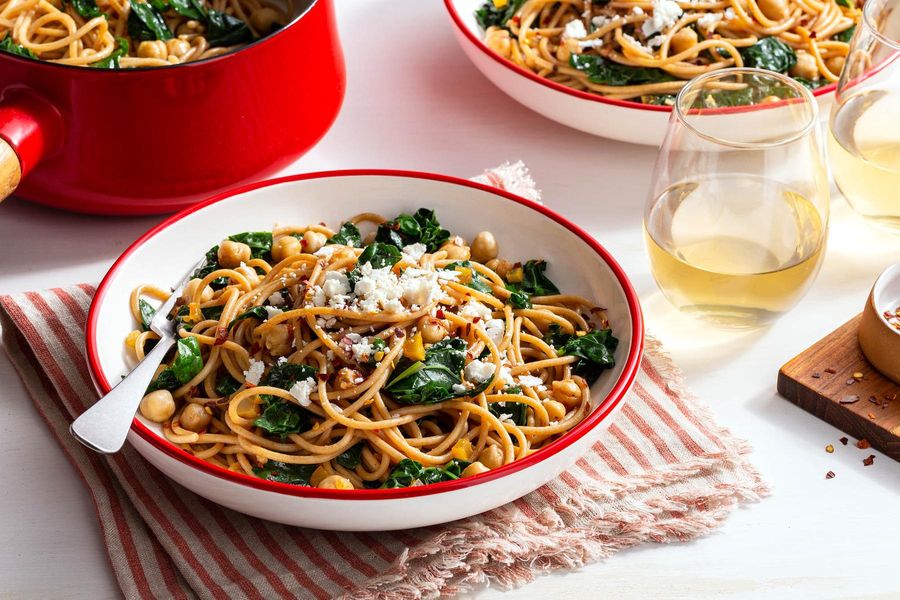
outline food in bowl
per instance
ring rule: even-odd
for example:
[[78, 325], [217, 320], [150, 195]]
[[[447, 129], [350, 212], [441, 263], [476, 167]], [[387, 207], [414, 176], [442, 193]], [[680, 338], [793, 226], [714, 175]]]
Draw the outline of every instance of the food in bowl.
[[151, 67], [185, 63], [213, 57], [239, 48], [278, 29], [290, 19], [291, 11], [271, 0], [148, 0], [72, 0], [54, 0], [46, 1], [28, 0], [0, 5], [0, 51], [61, 64], [107, 68]]
[[[273, 231], [232, 234], [207, 252], [205, 263], [192, 275], [171, 315], [178, 323], [180, 339], [172, 357], [162, 363], [139, 409], [145, 418], [162, 424], [164, 438], [212, 464], [271, 481], [333, 489], [390, 488], [425, 485], [483, 473], [521, 459], [561, 437], [591, 413], [590, 386], [605, 370], [613, 367], [617, 344], [604, 309], [581, 297], [561, 292], [546, 273], [547, 263], [538, 259], [516, 264], [500, 258], [499, 244], [489, 232], [478, 233], [470, 244], [442, 227], [433, 210], [423, 209], [388, 220], [374, 213], [357, 214], [333, 230], [322, 224], [274, 227]], [[131, 313], [143, 327], [130, 333], [125, 343], [139, 360], [157, 336], [145, 329], [154, 315], [153, 300], [164, 301], [169, 293], [154, 286], [139, 286], [130, 294]]]
[[[757, 67], [787, 74], [813, 89], [837, 81], [861, 12], [853, 0], [831, 0], [813, 4], [796, 0], [678, 2], [671, 0], [597, 2], [592, 0], [488, 0], [474, 13], [489, 49], [520, 67], [562, 85], [616, 99], [638, 101], [645, 104], [671, 106], [678, 91], [691, 78], [710, 71], [733, 66]], [[733, 104], [746, 104], [739, 90], [735, 90]]]

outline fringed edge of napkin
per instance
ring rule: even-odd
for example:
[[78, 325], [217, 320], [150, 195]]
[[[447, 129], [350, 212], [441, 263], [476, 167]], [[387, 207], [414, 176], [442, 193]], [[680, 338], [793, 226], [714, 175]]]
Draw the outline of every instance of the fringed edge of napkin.
[[[414, 600], [469, 592], [480, 586], [496, 585], [504, 590], [519, 587], [550, 571], [576, 569], [611, 556], [617, 552], [646, 542], [665, 543], [688, 541], [710, 533], [719, 526], [739, 504], [758, 501], [770, 492], [758, 471], [745, 457], [752, 450], [748, 442], [733, 436], [730, 430], [717, 424], [709, 408], [686, 389], [680, 372], [657, 340], [647, 337], [645, 360], [651, 360], [670, 391], [692, 405], [698, 418], [720, 438], [724, 446], [722, 452], [677, 465], [671, 469], [644, 475], [616, 478], [607, 489], [585, 486], [583, 498], [546, 510], [533, 521], [509, 523], [506, 529], [489, 528], [478, 521], [453, 526], [433, 540], [403, 554], [390, 571], [341, 597], [356, 600]], [[565, 516], [575, 519], [583, 512], [583, 503], [620, 498], [659, 486], [679, 483], [693, 477], [704, 477], [723, 470], [741, 471], [749, 481], [747, 485], [710, 483], [707, 488], [696, 493], [636, 502], [613, 513], [606, 513], [574, 527], [564, 527]]]

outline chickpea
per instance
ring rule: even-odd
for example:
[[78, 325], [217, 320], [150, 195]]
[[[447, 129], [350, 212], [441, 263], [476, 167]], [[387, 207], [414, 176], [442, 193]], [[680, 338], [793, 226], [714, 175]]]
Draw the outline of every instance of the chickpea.
[[362, 373], [357, 370], [352, 368], [344, 367], [337, 372], [335, 382], [336, 387], [340, 390], [347, 390], [357, 385], [357, 380], [362, 379]]
[[319, 483], [318, 487], [324, 489], [331, 489], [352, 490], [354, 487], [350, 480], [339, 475], [331, 475], [326, 477]]
[[420, 322], [419, 329], [422, 334], [422, 338], [425, 343], [433, 344], [445, 338], [449, 331], [449, 323], [445, 320], [429, 317], [423, 317], [423, 322]]
[[461, 473], [461, 477], [468, 477], [476, 475], [487, 472], [491, 470], [481, 462], [476, 461], [467, 466]]
[[774, 103], [781, 101], [782, 99], [775, 95], [770, 95], [763, 98], [759, 101], [759, 104], [763, 104]]
[[758, 0], [758, 5], [762, 13], [768, 18], [775, 21], [779, 21], [788, 17], [790, 13], [790, 9], [787, 0]]
[[170, 391], [166, 390], [158, 390], [149, 393], [142, 398], [139, 407], [140, 413], [149, 420], [157, 423], [161, 423], [171, 418], [174, 413], [176, 408], [174, 399]]
[[167, 54], [177, 56], [179, 59], [182, 58], [191, 50], [191, 46], [189, 42], [183, 39], [173, 38], [166, 41]]
[[565, 406], [560, 402], [553, 400], [545, 400], [542, 404], [547, 412], [548, 416], [551, 421], [559, 421], [564, 417], [567, 411]]
[[672, 36], [670, 43], [670, 45], [675, 54], [680, 53], [693, 47], [698, 43], [698, 37], [696, 32], [692, 29], [687, 27], [681, 29]]
[[789, 70], [792, 76], [805, 78], [810, 80], [817, 79], [819, 73], [815, 58], [810, 54], [806, 52], [797, 52], [797, 63]]
[[253, 12], [250, 16], [250, 24], [256, 31], [262, 35], [266, 35], [272, 31], [274, 25], [280, 24], [280, 15], [274, 9], [267, 7], [263, 7]]
[[309, 484], [313, 487], [319, 487], [319, 485], [324, 479], [330, 475], [330, 470], [323, 466], [318, 466], [313, 472], [310, 476], [309, 480]]
[[180, 416], [180, 425], [185, 429], [195, 432], [200, 432], [205, 430], [210, 424], [212, 417], [211, 413], [208, 408], [196, 403], [187, 403], [182, 410]]
[[478, 262], [485, 263], [497, 257], [498, 253], [498, 245], [493, 235], [488, 231], [482, 231], [475, 236], [471, 248], [471, 255], [472, 259]]
[[229, 240], [225, 240], [220, 243], [217, 254], [218, 261], [224, 268], [234, 268], [240, 265], [241, 262], [248, 262], [251, 258], [251, 250], [249, 246], [243, 243]]
[[291, 353], [293, 338], [291, 324], [283, 323], [279, 323], [267, 330], [264, 335], [265, 345], [269, 352], [274, 356], [285, 356]]
[[453, 237], [439, 248], [447, 253], [447, 258], [451, 260], [468, 260], [471, 256], [469, 247], [468, 247], [463, 239], [458, 236]]
[[836, 75], [840, 75], [843, 69], [845, 62], [845, 56], [833, 56], [825, 61], [826, 66], [830, 71]]
[[303, 250], [300, 240], [290, 235], [282, 236], [274, 242], [272, 249], [272, 255], [275, 260], [279, 262], [291, 256], [301, 254]]
[[478, 461], [491, 470], [502, 466], [504, 459], [503, 452], [499, 446], [495, 445], [490, 445], [483, 449], [478, 456]]
[[486, 263], [487, 267], [497, 273], [500, 277], [505, 279], [509, 272], [513, 268], [513, 264], [506, 260], [494, 258]]
[[[193, 278], [185, 286], [182, 293], [182, 296], [186, 301], [191, 302], [196, 294], [197, 289], [201, 282], [200, 278]], [[199, 298], [199, 302], [207, 302], [213, 298], [214, 293], [211, 287], [205, 286], [202, 291]]]
[[552, 384], [552, 394], [554, 399], [568, 408], [573, 408], [579, 405], [582, 393], [581, 389], [575, 381], [571, 379], [564, 379], [566, 380], [554, 381]]
[[320, 249], [325, 245], [327, 238], [324, 234], [310, 230], [307, 230], [303, 236], [303, 250], [307, 253], [314, 253]]
[[143, 58], [166, 59], [168, 52], [165, 43], [159, 40], [154, 40], [152, 41], [142, 41], [137, 48], [137, 56]]

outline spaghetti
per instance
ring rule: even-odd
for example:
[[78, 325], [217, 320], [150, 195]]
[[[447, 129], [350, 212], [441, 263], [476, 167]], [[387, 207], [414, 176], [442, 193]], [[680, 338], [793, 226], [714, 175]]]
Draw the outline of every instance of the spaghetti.
[[102, 68], [157, 67], [190, 62], [217, 56], [236, 49], [283, 26], [290, 18], [292, 6], [266, 0], [0, 0], [0, 51], [61, 64]]
[[[590, 412], [590, 384], [612, 365], [616, 344], [603, 309], [578, 296], [563, 294], [545, 274], [546, 262], [537, 260], [513, 264], [497, 258], [497, 244], [489, 232], [481, 232], [470, 245], [441, 228], [432, 210], [422, 210], [390, 220], [371, 213], [355, 216], [334, 231], [322, 225], [276, 228], [271, 232], [250, 232], [229, 237], [207, 254], [207, 263], [193, 275], [171, 315], [179, 323], [177, 352], [162, 364], [140, 407], [145, 418], [162, 423], [164, 438], [202, 459], [229, 469], [276, 481], [338, 489], [421, 485], [473, 475], [511, 463], [551, 443], [581, 421]], [[142, 285], [131, 294], [131, 312], [144, 327], [129, 334], [126, 344], [139, 360], [158, 337], [146, 327], [153, 315], [152, 303], [168, 298], [167, 291]], [[364, 237], [358, 226], [375, 230]]]
[[527, 70], [569, 87], [619, 99], [636, 99], [644, 103], [672, 105], [676, 93], [689, 79], [709, 71], [734, 66], [751, 66], [787, 73], [812, 88], [837, 81], [849, 48], [848, 42], [862, 14], [852, 0], [620, 0], [597, 2], [593, 0], [489, 0], [475, 14], [484, 31], [485, 43], [491, 50]]

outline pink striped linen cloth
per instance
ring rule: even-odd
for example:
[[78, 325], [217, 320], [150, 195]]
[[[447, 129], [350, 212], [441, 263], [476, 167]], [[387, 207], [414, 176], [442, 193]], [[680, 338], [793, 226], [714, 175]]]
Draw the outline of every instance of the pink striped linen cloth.
[[[686, 541], [714, 530], [740, 504], [760, 499], [768, 490], [746, 457], [750, 448], [716, 423], [708, 410], [682, 387], [680, 374], [657, 342], [650, 338], [636, 383], [614, 423], [589, 453], [553, 482], [515, 502], [469, 519], [421, 529], [378, 533], [338, 533], [285, 526], [245, 516], [211, 503], [167, 479], [129, 447], [111, 457], [87, 451], [67, 433], [70, 422], [97, 398], [83, 354], [84, 326], [94, 287], [83, 285], [0, 297], [0, 318], [5, 348], [37, 408], [92, 495], [113, 570], [126, 598], [233, 598], [244, 599], [295, 598], [411, 599], [450, 596], [488, 584], [508, 588], [524, 584], [543, 572], [580, 567], [637, 544]], [[524, 170], [486, 173], [487, 180], [536, 198], [537, 193]], [[517, 172], [519, 177], [504, 185], [504, 177]]]

